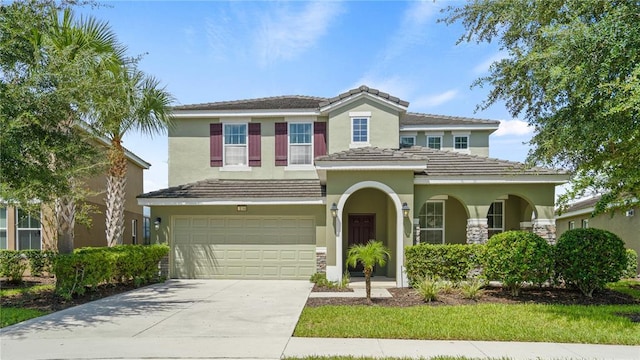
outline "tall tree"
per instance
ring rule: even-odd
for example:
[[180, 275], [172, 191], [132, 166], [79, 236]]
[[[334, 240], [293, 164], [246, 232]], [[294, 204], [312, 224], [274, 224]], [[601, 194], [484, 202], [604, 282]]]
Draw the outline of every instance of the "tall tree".
[[92, 124], [98, 135], [103, 136], [109, 140], [111, 144], [108, 157], [109, 167], [107, 174], [106, 203], [106, 235], [108, 247], [122, 244], [124, 231], [124, 219], [126, 186], [127, 160], [122, 142], [125, 134], [135, 131], [148, 135], [162, 134], [172, 123], [171, 105], [174, 99], [172, 95], [153, 77], [146, 74], [137, 68], [135, 60], [124, 65], [114, 68], [103, 81], [105, 85], [104, 90], [94, 100], [94, 112], [92, 118]]
[[513, 117], [523, 116], [535, 130], [528, 159], [528, 163], [567, 168], [573, 175], [572, 190], [561, 198], [563, 204], [576, 197], [595, 192], [604, 194], [596, 208], [598, 212], [617, 209], [624, 210], [640, 204], [640, 90], [640, 2], [629, 0], [474, 0], [458, 7], [449, 7], [444, 21], [450, 24], [460, 22], [466, 30], [458, 42], [486, 42], [497, 41], [506, 56], [491, 65], [489, 75], [476, 80], [475, 86], [490, 85], [488, 98], [478, 107], [484, 109], [503, 100]]

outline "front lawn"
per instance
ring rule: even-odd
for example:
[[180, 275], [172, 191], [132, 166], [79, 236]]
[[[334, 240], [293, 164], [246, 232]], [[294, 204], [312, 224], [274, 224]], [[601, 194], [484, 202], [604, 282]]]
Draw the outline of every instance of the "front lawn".
[[9, 307], [3, 307], [0, 311], [0, 328], [12, 325], [17, 323], [48, 314], [49, 312], [44, 311], [36, 309], [15, 308]]

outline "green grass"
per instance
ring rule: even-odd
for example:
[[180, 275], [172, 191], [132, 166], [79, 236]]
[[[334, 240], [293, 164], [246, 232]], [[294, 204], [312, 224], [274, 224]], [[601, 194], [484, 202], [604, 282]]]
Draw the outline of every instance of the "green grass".
[[465, 306], [431, 306], [399, 308], [372, 306], [336, 306], [306, 307], [303, 311], [293, 336], [309, 337], [380, 338], [448, 340], [521, 341], [636, 345], [640, 344], [640, 323], [633, 323], [629, 319], [615, 314], [622, 313], [640, 313], [640, 305], [593, 306], [520, 304], [516, 305], [488, 304]]
[[[607, 284], [607, 288], [622, 293], [629, 295], [633, 297], [638, 300], [640, 300], [640, 290], [638, 287], [640, 287], [640, 280], [628, 279], [624, 279], [626, 280], [621, 280], [615, 283], [611, 283]], [[636, 286], [636, 288], [631, 287]]]
[[8, 289], [0, 289], [0, 297], [4, 297], [17, 295], [22, 294], [35, 294], [43, 291], [47, 291], [55, 289], [55, 285], [37, 285], [33, 286], [20, 288]]
[[42, 316], [48, 313], [40, 310], [8, 307], [3, 307], [0, 311], [0, 328], [15, 324], [23, 321]]

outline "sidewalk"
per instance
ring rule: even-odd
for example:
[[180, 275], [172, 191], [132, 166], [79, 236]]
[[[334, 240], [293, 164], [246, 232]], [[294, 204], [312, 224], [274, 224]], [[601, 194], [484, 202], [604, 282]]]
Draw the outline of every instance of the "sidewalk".
[[535, 343], [505, 342], [465, 341], [402, 340], [386, 339], [348, 339], [326, 338], [304, 338], [292, 337], [288, 343], [283, 353], [283, 357], [292, 357], [344, 355], [376, 357], [395, 357], [426, 358], [445, 355], [450, 356], [462, 356], [481, 359], [490, 358], [499, 359], [505, 357], [515, 360], [544, 359], [595, 359], [640, 360], [640, 346], [597, 345], [583, 344]]

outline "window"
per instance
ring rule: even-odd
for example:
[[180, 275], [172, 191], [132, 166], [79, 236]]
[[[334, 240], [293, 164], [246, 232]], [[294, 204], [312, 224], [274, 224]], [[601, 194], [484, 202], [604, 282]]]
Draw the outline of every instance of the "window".
[[497, 201], [492, 203], [490, 207], [487, 215], [488, 231], [488, 238], [496, 234], [504, 231], [504, 201]]
[[137, 227], [138, 223], [137, 219], [133, 219], [131, 223], [132, 231], [132, 244], [137, 244], [137, 235], [138, 231]]
[[41, 226], [39, 218], [31, 215], [24, 211], [18, 209], [16, 210], [17, 224], [17, 250], [23, 250], [32, 249], [41, 250]]
[[416, 137], [414, 136], [408, 136], [404, 135], [406, 136], [400, 136], [400, 147], [402, 148], [406, 148], [410, 147], [415, 146], [416, 142]]
[[313, 155], [312, 142], [312, 123], [289, 123], [289, 165], [308, 165], [312, 164]]
[[7, 243], [7, 211], [6, 207], [0, 207], [0, 249], [7, 249], [8, 244]]
[[444, 201], [427, 201], [423, 211], [420, 215], [420, 223], [421, 231], [420, 242], [422, 243], [437, 244], [444, 244], [445, 239], [444, 234]]
[[148, 217], [144, 217], [143, 220], [143, 234], [144, 244], [150, 244], [150, 218]]
[[468, 148], [469, 137], [467, 136], [454, 136], [454, 149], [457, 150], [467, 150]]
[[352, 143], [361, 144], [365, 144], [369, 143], [369, 133], [368, 128], [369, 118], [352, 118]]
[[589, 228], [589, 220], [587, 219], [583, 219], [582, 222], [582, 228]]
[[436, 149], [440, 150], [442, 146], [442, 137], [440, 136], [428, 136], [427, 139], [427, 147], [432, 149]]
[[568, 225], [568, 229], [571, 230], [575, 228], [575, 221], [569, 221]]
[[247, 166], [247, 124], [224, 124], [223, 129], [224, 144], [223, 148], [224, 152], [224, 166]]

